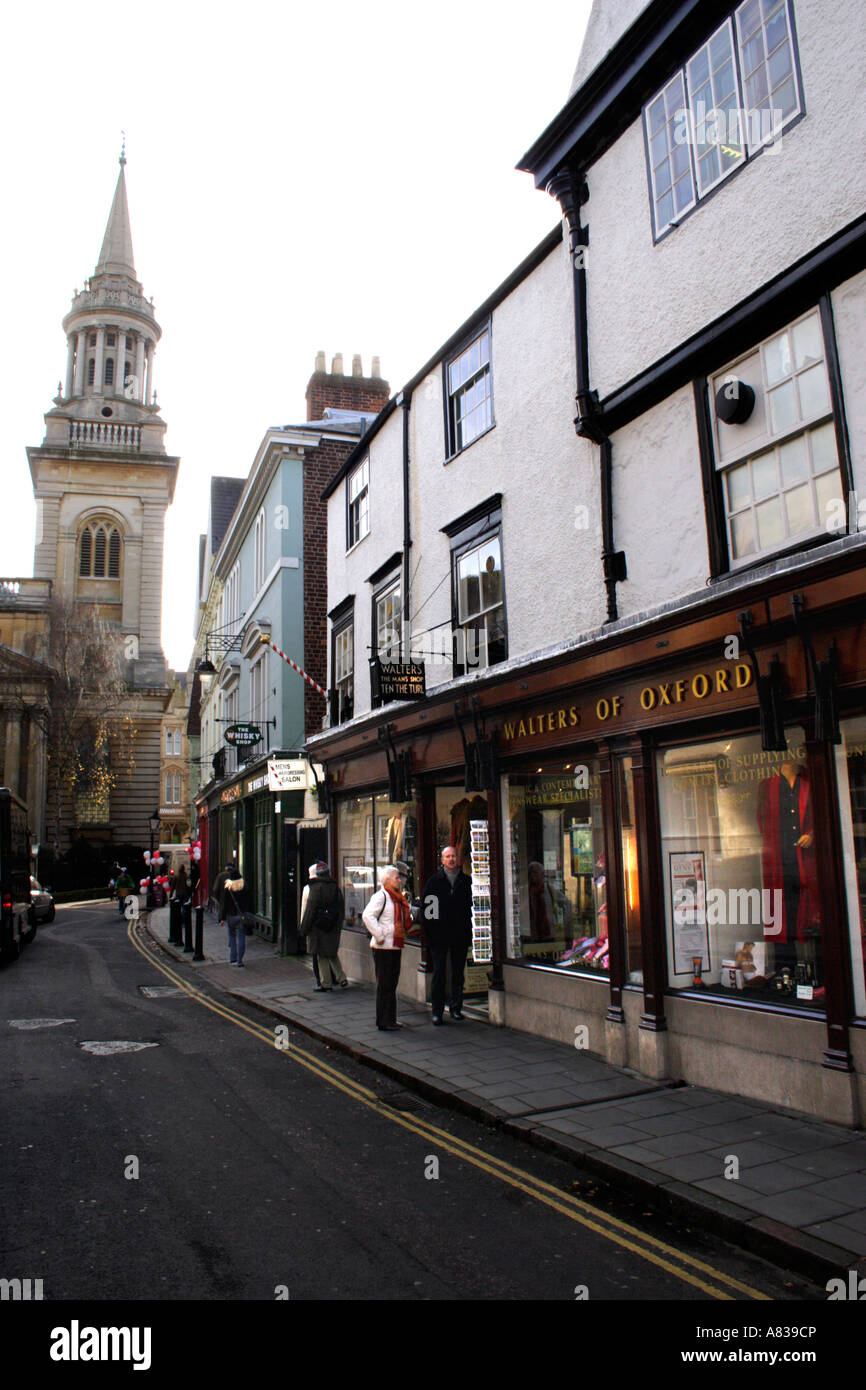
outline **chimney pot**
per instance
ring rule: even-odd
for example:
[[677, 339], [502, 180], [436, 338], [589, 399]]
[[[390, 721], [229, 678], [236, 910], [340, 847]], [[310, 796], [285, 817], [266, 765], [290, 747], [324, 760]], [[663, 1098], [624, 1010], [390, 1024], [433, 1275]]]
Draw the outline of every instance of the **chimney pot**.
[[334, 355], [332, 360], [331, 375], [343, 375], [343, 357], [341, 352]]
[[372, 378], [380, 378], [381, 374], [380, 363], [380, 359], [377, 355], [372, 358], [371, 373]]
[[325, 352], [320, 350], [316, 355], [315, 360], [315, 372], [322, 373], [326, 372], [326, 361]]
[[352, 363], [352, 373], [353, 377], [362, 377], [363, 373], [361, 356], [357, 354], [353, 356]]

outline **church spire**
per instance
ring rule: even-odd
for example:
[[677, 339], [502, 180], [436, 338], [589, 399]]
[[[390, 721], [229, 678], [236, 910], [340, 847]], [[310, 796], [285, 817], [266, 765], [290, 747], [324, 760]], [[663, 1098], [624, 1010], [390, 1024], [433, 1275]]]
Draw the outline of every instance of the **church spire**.
[[124, 170], [126, 162], [124, 137], [121, 154], [119, 158], [120, 170], [99, 258], [94, 274], [124, 274], [135, 280], [135, 272]]

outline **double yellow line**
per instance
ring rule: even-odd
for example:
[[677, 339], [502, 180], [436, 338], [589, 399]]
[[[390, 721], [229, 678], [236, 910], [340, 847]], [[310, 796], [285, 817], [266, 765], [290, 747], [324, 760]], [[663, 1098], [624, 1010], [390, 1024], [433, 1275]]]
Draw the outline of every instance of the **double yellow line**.
[[424, 1119], [395, 1112], [371, 1090], [294, 1044], [284, 1049], [277, 1046], [277, 1031], [252, 1021], [188, 983], [182, 976], [157, 956], [157, 948], [143, 940], [138, 922], [130, 921], [126, 932], [134, 947], [168, 979], [195, 1001], [264, 1043], [369, 1109], [575, 1222], [626, 1249], [717, 1300], [731, 1301], [738, 1297], [771, 1302], [769, 1296], [612, 1215], [600, 1212], [584, 1201], [460, 1139]]

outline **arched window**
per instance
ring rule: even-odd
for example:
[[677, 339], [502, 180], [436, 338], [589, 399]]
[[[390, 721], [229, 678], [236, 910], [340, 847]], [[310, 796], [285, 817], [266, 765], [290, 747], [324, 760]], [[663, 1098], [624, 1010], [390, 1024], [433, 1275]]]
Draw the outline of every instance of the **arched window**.
[[88, 362], [88, 368], [87, 385], [93, 385], [95, 380], [95, 358], [90, 358]]
[[120, 579], [120, 552], [121, 540], [119, 530], [108, 521], [92, 521], [85, 526], [81, 533], [79, 549], [79, 576], [89, 578]]
[[112, 385], [114, 382], [114, 359], [110, 357], [105, 360], [104, 375], [104, 385]]

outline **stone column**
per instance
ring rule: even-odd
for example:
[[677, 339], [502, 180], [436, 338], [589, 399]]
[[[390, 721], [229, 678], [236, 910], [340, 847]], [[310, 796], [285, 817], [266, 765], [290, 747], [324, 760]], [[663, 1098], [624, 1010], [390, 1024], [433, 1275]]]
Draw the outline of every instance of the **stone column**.
[[144, 399], [145, 353], [145, 340], [139, 333], [136, 338], [135, 344], [134, 373], [136, 380], [135, 399], [140, 401]]
[[21, 746], [21, 716], [19, 710], [7, 706], [5, 724], [5, 760], [4, 773], [6, 785], [17, 795], [19, 787]]
[[152, 396], [153, 382], [153, 343], [149, 339], [146, 344], [146, 380], [143, 400], [145, 404], [149, 404]]
[[84, 390], [87, 350], [87, 335], [85, 331], [79, 330], [76, 336], [77, 342], [73, 388], [74, 396], [83, 396]]
[[78, 334], [70, 334], [68, 338], [68, 349], [66, 377], [64, 395], [67, 400], [72, 396], [73, 387], [75, 356], [75, 350]]
[[101, 393], [103, 389], [103, 380], [105, 349], [105, 329], [101, 327], [97, 329], [97, 342], [95, 350], [95, 370], [93, 388], [94, 392]]

